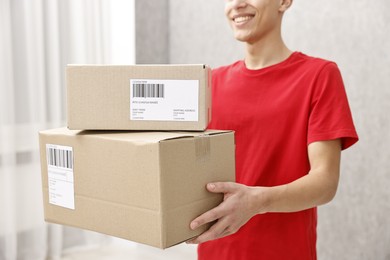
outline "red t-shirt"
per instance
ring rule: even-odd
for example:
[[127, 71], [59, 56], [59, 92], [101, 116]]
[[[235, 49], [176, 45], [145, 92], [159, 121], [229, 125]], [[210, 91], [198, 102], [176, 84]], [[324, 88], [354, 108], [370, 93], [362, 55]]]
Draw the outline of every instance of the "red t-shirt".
[[[235, 131], [236, 149], [236, 182], [252, 186], [273, 186], [289, 183], [307, 174], [310, 169], [307, 147], [311, 142], [341, 138], [344, 150], [359, 140], [354, 126], [341, 75], [336, 64], [332, 62], [307, 56], [299, 52], [294, 52], [290, 57], [281, 63], [258, 70], [248, 70], [242, 60], [228, 66], [213, 70], [213, 106], [212, 119], [209, 129], [227, 129]], [[296, 260], [316, 259], [316, 225], [317, 219], [316, 208], [292, 213], [271, 213], [256, 215], [250, 220], [235, 234], [199, 245], [198, 250], [198, 260], [275, 260], [298, 259]]]

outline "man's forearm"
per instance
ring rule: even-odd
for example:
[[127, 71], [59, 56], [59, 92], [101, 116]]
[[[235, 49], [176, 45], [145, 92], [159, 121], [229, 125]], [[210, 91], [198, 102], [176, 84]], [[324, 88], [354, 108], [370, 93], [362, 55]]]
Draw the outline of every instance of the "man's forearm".
[[308, 174], [288, 184], [272, 187], [254, 187], [252, 193], [252, 206], [256, 207], [256, 212], [260, 213], [271, 212], [294, 212], [310, 208], [324, 204], [332, 200], [336, 193], [339, 179], [340, 153], [340, 140], [338, 140], [316, 143], [309, 147], [309, 157], [312, 169]]
[[253, 206], [255, 206], [257, 214], [269, 212], [294, 212], [318, 206], [331, 201], [336, 193], [337, 188], [337, 184], [329, 180], [326, 180], [325, 176], [319, 174], [311, 173], [295, 181], [288, 184], [272, 187], [255, 187], [253, 193]]

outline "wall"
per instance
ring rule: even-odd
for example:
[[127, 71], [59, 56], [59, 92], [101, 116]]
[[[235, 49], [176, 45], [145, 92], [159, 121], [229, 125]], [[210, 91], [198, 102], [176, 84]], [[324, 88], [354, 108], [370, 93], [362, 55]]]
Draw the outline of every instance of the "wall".
[[168, 26], [169, 22], [169, 4], [168, 0], [139, 0], [135, 2], [136, 39], [136, 60], [137, 64], [143, 64], [154, 63], [161, 64], [169, 62], [169, 52], [170, 54], [169, 39], [170, 31]]
[[[301, 0], [295, 2], [285, 17], [283, 32], [286, 42], [291, 49], [333, 60], [337, 62], [343, 75], [347, 92], [360, 139], [358, 144], [342, 153], [342, 172], [337, 196], [331, 203], [319, 208], [318, 243], [318, 252], [320, 260], [333, 259], [390, 259], [390, 219], [390, 169], [389, 151], [390, 139], [390, 101], [390, 52], [388, 48], [390, 40], [389, 30], [386, 30], [387, 11], [390, 7], [390, 2], [386, 0], [379, 0], [374, 3], [366, 0], [358, 1], [347, 0], [341, 2], [336, 0], [320, 1]], [[205, 63], [215, 67], [243, 58], [243, 46], [234, 40], [223, 15], [224, 1], [194, 0], [171, 0], [166, 3], [169, 7], [169, 21], [159, 26], [168, 26], [169, 30], [166, 35], [169, 47], [165, 53], [170, 53], [167, 62], [174, 63]], [[145, 60], [152, 64], [156, 57], [146, 55]]]

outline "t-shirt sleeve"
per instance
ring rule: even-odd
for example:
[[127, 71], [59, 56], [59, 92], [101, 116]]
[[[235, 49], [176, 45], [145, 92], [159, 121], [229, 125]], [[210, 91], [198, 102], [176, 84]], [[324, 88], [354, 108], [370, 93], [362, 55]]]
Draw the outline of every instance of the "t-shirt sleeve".
[[313, 93], [308, 128], [308, 144], [318, 141], [341, 139], [342, 145], [342, 149], [346, 149], [358, 141], [358, 136], [355, 129], [346, 93], [340, 71], [335, 63], [327, 63], [321, 70], [315, 83]]

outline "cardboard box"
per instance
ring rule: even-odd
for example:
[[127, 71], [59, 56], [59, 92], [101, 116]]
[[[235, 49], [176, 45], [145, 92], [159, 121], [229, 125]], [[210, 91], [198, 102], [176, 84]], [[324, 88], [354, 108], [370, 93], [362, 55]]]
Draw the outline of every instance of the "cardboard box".
[[193, 231], [189, 227], [190, 221], [196, 217], [219, 204], [222, 200], [222, 194], [213, 194], [206, 191], [205, 186], [210, 181], [235, 181], [235, 155], [234, 133], [226, 131], [186, 132], [131, 132], [97, 131], [78, 131], [61, 128], [39, 132], [45, 221], [57, 223], [94, 231], [161, 248], [166, 248], [198, 235], [206, 230], [208, 225]]
[[202, 131], [206, 129], [211, 117], [211, 69], [205, 65], [135, 65], [131, 66], [113, 65], [67, 65], [67, 104], [68, 128], [76, 130], [159, 130]]

